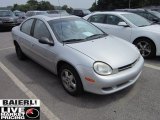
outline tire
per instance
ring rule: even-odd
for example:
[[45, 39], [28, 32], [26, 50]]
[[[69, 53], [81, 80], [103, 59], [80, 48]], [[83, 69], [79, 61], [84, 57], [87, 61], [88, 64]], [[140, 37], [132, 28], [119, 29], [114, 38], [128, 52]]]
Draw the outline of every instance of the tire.
[[67, 91], [70, 95], [75, 96], [81, 95], [84, 91], [83, 90], [83, 86], [80, 78], [76, 70], [71, 66], [67, 64], [63, 64], [60, 69], [59, 72], [59, 77], [60, 77], [63, 88]]
[[19, 45], [16, 43], [15, 46], [16, 53], [19, 60], [25, 60], [26, 58], [26, 56], [22, 51]]
[[154, 43], [149, 39], [145, 38], [144, 38], [137, 40], [134, 44], [136, 45], [140, 52], [143, 57], [147, 59], [150, 58], [154, 58], [156, 55], [156, 47]]

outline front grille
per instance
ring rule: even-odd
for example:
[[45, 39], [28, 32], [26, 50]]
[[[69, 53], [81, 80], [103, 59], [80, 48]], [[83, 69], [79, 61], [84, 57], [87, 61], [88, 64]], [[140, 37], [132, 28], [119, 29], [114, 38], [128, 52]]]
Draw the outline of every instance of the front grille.
[[127, 82], [124, 82], [113, 87], [102, 88], [102, 90], [106, 91], [110, 91], [116, 89], [117, 89], [126, 85], [131, 82], [129, 81], [125, 81]]
[[119, 72], [132, 68], [138, 60], [138, 59], [132, 63], [122, 67], [118, 68], [118, 70]]

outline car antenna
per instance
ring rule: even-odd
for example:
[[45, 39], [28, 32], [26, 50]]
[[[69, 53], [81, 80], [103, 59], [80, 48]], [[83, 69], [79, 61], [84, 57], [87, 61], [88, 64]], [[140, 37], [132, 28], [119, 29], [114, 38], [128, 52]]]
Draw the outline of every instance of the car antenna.
[[[58, 0], [58, 3], [61, 10], [61, 7], [60, 0]], [[62, 36], [63, 36], [62, 23], [61, 21], [61, 26]], [[60, 21], [62, 17], [61, 11], [60, 14]], [[63, 41], [63, 45], [64, 47], [64, 43]]]

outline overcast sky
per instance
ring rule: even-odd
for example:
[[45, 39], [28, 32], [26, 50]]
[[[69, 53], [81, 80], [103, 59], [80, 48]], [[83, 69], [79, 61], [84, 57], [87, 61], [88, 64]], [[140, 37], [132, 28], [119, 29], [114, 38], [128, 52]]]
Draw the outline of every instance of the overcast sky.
[[[59, 0], [61, 5], [61, 6], [65, 4], [66, 4], [71, 7], [76, 8], [90, 8], [93, 3], [95, 0]], [[27, 0], [0, 0], [0, 7], [11, 6], [9, 5], [13, 6], [12, 5], [17, 3], [18, 4], [25, 4]], [[50, 1], [52, 4], [57, 6], [58, 4], [59, 6], [58, 0], [44, 0], [46, 1]], [[37, 0], [40, 1], [42, 0]]]

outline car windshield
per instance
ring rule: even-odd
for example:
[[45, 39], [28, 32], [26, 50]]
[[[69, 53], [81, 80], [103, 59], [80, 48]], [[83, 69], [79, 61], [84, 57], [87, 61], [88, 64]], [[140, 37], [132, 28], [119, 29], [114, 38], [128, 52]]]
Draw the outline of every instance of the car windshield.
[[106, 34], [96, 27], [90, 23], [80, 18], [60, 18], [62, 19], [52, 20], [48, 22], [50, 25], [57, 38], [60, 42], [79, 42], [86, 41], [94, 39], [98, 39], [98, 38], [106, 36]]
[[159, 18], [160, 18], [160, 13], [156, 11], [150, 11], [150, 12]]
[[151, 22], [150, 22], [146, 19], [138, 15], [134, 14], [122, 14], [122, 16], [123, 16], [130, 21], [130, 22], [139, 27], [147, 26], [151, 25]]
[[13, 13], [9, 11], [0, 11], [0, 17], [4, 17], [13, 16]]

